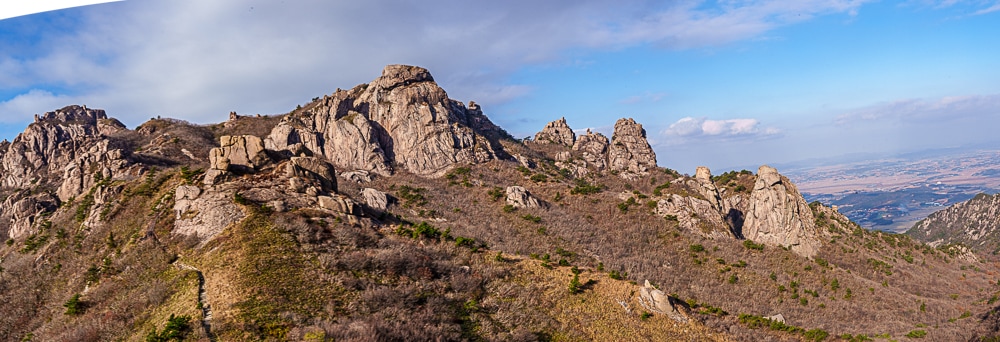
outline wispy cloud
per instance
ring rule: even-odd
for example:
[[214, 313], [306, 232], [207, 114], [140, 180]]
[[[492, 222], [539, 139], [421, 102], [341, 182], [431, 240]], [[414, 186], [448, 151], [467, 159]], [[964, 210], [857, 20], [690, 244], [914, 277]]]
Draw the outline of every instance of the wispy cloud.
[[1000, 11], [1000, 3], [996, 3], [991, 6], [977, 11], [972, 14], [975, 15], [981, 15], [990, 13], [998, 11]]
[[849, 125], [867, 121], [878, 121], [889, 120], [904, 123], [945, 121], [953, 121], [968, 118], [994, 118], [1000, 115], [1000, 93], [990, 95], [976, 95], [944, 97], [935, 99], [906, 99], [883, 103], [856, 109], [836, 116], [834, 122], [839, 125]]

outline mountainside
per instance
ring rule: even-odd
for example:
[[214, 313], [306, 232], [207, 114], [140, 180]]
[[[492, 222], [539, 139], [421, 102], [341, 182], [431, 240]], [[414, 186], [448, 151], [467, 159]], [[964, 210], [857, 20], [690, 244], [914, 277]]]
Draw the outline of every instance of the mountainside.
[[960, 244], [981, 252], [996, 254], [1000, 249], [1000, 196], [980, 193], [968, 201], [959, 203], [930, 215], [913, 226], [906, 234], [916, 239], [935, 246], [946, 244]]
[[237, 340], [390, 341], [470, 340], [491, 341], [609, 340], [883, 340], [925, 337], [930, 340], [974, 340], [991, 334], [1000, 271], [992, 258], [949, 245], [935, 248], [900, 235], [866, 231], [829, 207], [805, 201], [793, 183], [772, 167], [715, 175], [700, 166], [693, 177], [659, 166], [642, 125], [629, 118], [617, 120], [612, 138], [591, 131], [577, 137], [564, 118], [548, 124], [532, 139], [516, 140], [491, 122], [478, 105], [451, 100], [424, 68], [392, 65], [373, 82], [320, 97], [285, 115], [249, 117], [232, 113], [228, 122], [204, 126], [171, 119], [153, 119], [132, 130], [98, 110], [73, 105], [42, 115], [12, 142], [0, 143], [0, 239], [0, 340], [79, 341]]

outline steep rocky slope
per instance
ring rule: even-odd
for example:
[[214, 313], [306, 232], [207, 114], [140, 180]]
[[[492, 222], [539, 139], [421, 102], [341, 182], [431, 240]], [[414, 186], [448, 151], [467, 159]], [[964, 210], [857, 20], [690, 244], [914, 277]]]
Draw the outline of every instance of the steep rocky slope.
[[979, 194], [969, 201], [956, 204], [948, 208], [932, 214], [912, 227], [906, 234], [916, 239], [935, 246], [950, 244], [961, 244], [979, 251], [996, 254], [1000, 249], [1000, 205], [1000, 196], [996, 195]]
[[641, 125], [630, 119], [618, 119], [611, 139], [593, 131], [576, 137], [564, 118], [548, 125], [531, 141], [516, 141], [490, 122], [478, 105], [451, 100], [422, 67], [388, 66], [374, 82], [321, 97], [283, 116], [231, 116], [227, 122], [205, 126], [158, 118], [131, 130], [97, 110], [73, 106], [42, 115], [13, 142], [0, 144], [3, 172], [0, 236], [0, 340], [154, 340], [176, 332], [188, 340], [479, 340], [502, 341], [593, 340], [831, 340], [898, 339], [914, 333], [935, 340], [969, 339], [991, 331], [975, 317], [986, 320], [999, 295], [994, 260], [952, 247], [933, 248], [902, 236], [866, 231], [821, 203], [805, 203], [795, 186], [771, 167], [713, 176], [708, 168], [697, 168], [693, 177], [659, 166]]

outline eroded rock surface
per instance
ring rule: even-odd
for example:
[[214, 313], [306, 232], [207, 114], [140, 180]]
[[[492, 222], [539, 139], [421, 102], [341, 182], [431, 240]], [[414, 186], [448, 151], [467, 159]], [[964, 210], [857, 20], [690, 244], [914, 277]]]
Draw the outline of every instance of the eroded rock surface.
[[361, 190], [361, 196], [365, 201], [368, 206], [374, 209], [385, 211], [388, 206], [389, 199], [387, 194], [376, 189], [370, 188], [365, 188]]
[[504, 153], [495, 139], [505, 133], [486, 118], [479, 106], [470, 102], [469, 106], [448, 98], [447, 93], [436, 84], [428, 71], [419, 67], [400, 65], [389, 65], [383, 71], [382, 76], [370, 83], [324, 97], [300, 114], [286, 117], [266, 139], [268, 148], [281, 151], [289, 151], [294, 148], [312, 155], [323, 156], [341, 169], [362, 170], [384, 176], [392, 174], [395, 166], [421, 176], [440, 176], [456, 165], [483, 162]]
[[510, 186], [506, 188], [506, 203], [515, 207], [516, 208], [531, 208], [540, 207], [541, 205], [537, 198], [531, 195], [524, 187], [518, 186]]
[[664, 292], [656, 288], [647, 279], [639, 291], [639, 302], [644, 308], [655, 313], [664, 314], [676, 321], [681, 322], [687, 322], [688, 318], [678, 310], [673, 301], [675, 300], [666, 295]]
[[815, 225], [815, 219], [808, 205], [796, 188], [787, 178], [781, 175], [772, 167], [765, 165], [759, 168], [756, 182], [748, 200], [742, 232], [747, 239], [772, 245], [786, 246], [798, 254], [809, 257], [815, 256], [821, 246], [820, 233]]
[[603, 134], [594, 132], [588, 129], [584, 135], [579, 136], [573, 146], [573, 150], [577, 151], [581, 151], [583, 161], [598, 171], [604, 170], [607, 166], [608, 151], [609, 141]]
[[620, 119], [616, 122], [611, 144], [608, 150], [608, 166], [610, 170], [620, 172], [620, 176], [627, 179], [632, 179], [642, 176], [647, 175], [649, 170], [656, 167], [656, 156], [646, 138], [646, 133], [641, 124], [636, 123], [632, 118]]
[[535, 136], [534, 140], [537, 142], [542, 142], [562, 145], [567, 146], [573, 146], [575, 142], [575, 134], [568, 125], [564, 117], [558, 120], [550, 122], [539, 132]]

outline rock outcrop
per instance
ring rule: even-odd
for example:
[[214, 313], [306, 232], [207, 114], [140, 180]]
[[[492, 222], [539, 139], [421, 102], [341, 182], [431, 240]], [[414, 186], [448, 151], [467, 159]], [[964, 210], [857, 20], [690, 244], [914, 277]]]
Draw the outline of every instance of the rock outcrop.
[[[122, 151], [105, 144], [103, 150], [91, 148], [102, 141], [102, 132], [109, 134], [125, 128], [116, 120], [109, 120], [103, 110], [86, 108], [81, 106], [69, 106], [36, 117], [34, 122], [7, 146], [0, 162], [0, 187], [17, 188], [27, 188], [51, 179], [61, 182], [64, 174], [71, 171], [66, 169], [72, 164], [89, 164], [99, 158], [106, 164], [126, 165], [127, 151]], [[102, 157], [93, 154], [102, 152], [117, 154]], [[111, 157], [116, 157], [121, 163], [109, 161]]]
[[712, 176], [709, 167], [699, 166], [696, 169], [695, 180], [697, 183], [701, 193], [708, 201], [715, 208], [721, 212], [723, 208], [722, 198], [717, 187], [711, 179]]
[[792, 251], [804, 256], [811, 257], [817, 253], [821, 244], [821, 234], [815, 226], [815, 219], [810, 208], [795, 186], [785, 177], [781, 175], [772, 167], [765, 165], [759, 168], [756, 182], [748, 200], [744, 223], [742, 227], [742, 233], [747, 239], [768, 244], [790, 247]]
[[641, 124], [636, 123], [632, 118], [620, 119], [616, 122], [611, 144], [608, 150], [608, 166], [610, 170], [619, 172], [620, 176], [627, 179], [634, 179], [648, 174], [649, 169], [656, 167], [656, 156], [646, 138], [646, 133]]
[[599, 171], [604, 170], [607, 166], [607, 157], [609, 141], [603, 134], [594, 132], [588, 129], [585, 134], [578, 137], [572, 148], [576, 151], [582, 152], [582, 159], [590, 166]]
[[[134, 165], [130, 159], [130, 151], [109, 136], [127, 130], [119, 121], [108, 118], [105, 112], [99, 109], [89, 109], [84, 106], [68, 106], [58, 110], [35, 116], [35, 122], [31, 124], [11, 142], [0, 143], [0, 188], [13, 192], [0, 207], [0, 221], [9, 224], [0, 226], [0, 236], [18, 237], [34, 233], [40, 215], [51, 212], [64, 202], [83, 195], [101, 181], [129, 179], [141, 173], [141, 168]], [[49, 189], [54, 196], [33, 191], [37, 195], [26, 195], [20, 190]]]
[[534, 140], [537, 142], [543, 142], [568, 146], [573, 146], [576, 138], [575, 134], [568, 125], [564, 117], [558, 120], [550, 122], [539, 132], [535, 136]]
[[363, 170], [383, 176], [392, 174], [397, 167], [421, 176], [440, 176], [456, 165], [483, 162], [505, 154], [496, 139], [506, 134], [503, 130], [491, 123], [477, 104], [470, 102], [468, 106], [451, 99], [435, 82], [427, 70], [419, 67], [400, 65], [389, 65], [383, 71], [382, 76], [371, 82], [346, 91], [342, 90], [318, 100], [302, 112], [285, 118], [266, 139], [266, 147], [274, 150], [323, 156], [339, 168], [349, 170]]
[[361, 190], [361, 195], [364, 200], [369, 207], [378, 210], [385, 211], [388, 207], [389, 198], [387, 194], [383, 192], [376, 189], [370, 188], [365, 188]]
[[671, 194], [666, 197], [668, 198], [657, 201], [656, 211], [657, 215], [669, 217], [673, 220], [677, 221], [679, 227], [691, 231], [699, 233], [705, 236], [717, 238], [731, 238], [735, 237], [731, 233], [723, 217], [719, 212], [719, 208], [715, 206], [709, 201], [691, 196], [683, 196], [676, 194]]
[[540, 207], [541, 205], [538, 199], [531, 195], [524, 187], [518, 186], [510, 186], [506, 188], [506, 203], [516, 208], [533, 208]]
[[58, 208], [59, 204], [58, 199], [47, 193], [31, 194], [27, 191], [22, 191], [11, 196], [0, 202], [0, 237], [5, 241], [10, 238], [17, 239], [32, 234], [40, 223], [44, 214], [50, 213]]
[[688, 318], [677, 308], [675, 303], [677, 300], [668, 296], [662, 291], [656, 288], [647, 279], [640, 289], [638, 298], [641, 305], [646, 309], [652, 312], [666, 315], [677, 322], [687, 322]]

